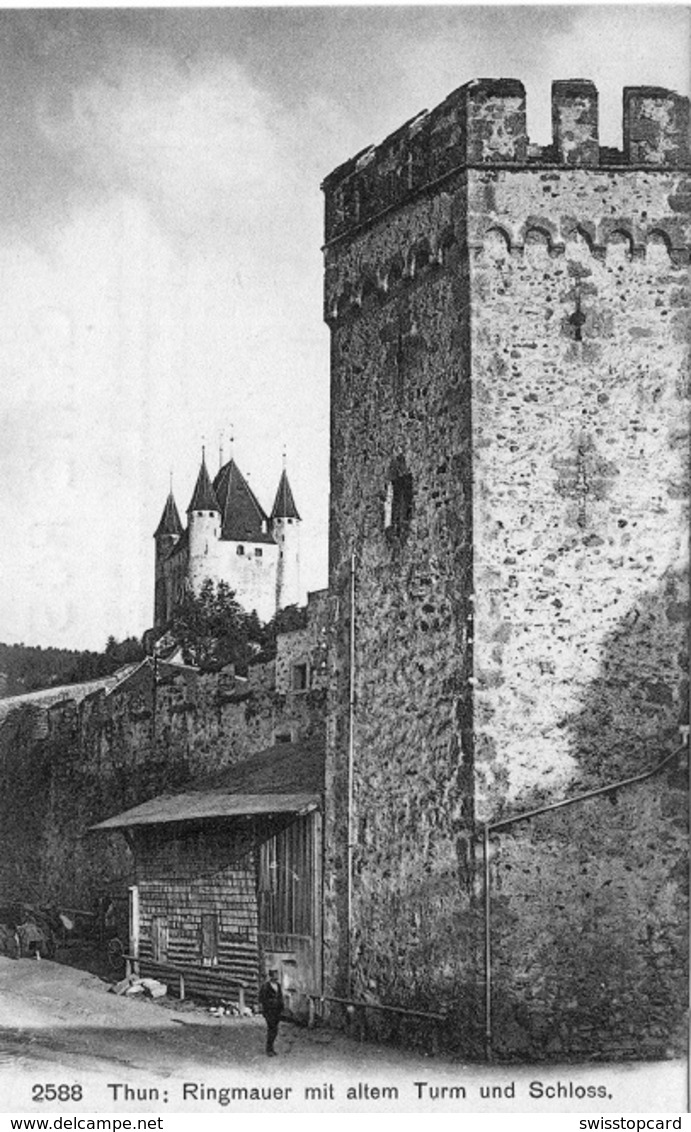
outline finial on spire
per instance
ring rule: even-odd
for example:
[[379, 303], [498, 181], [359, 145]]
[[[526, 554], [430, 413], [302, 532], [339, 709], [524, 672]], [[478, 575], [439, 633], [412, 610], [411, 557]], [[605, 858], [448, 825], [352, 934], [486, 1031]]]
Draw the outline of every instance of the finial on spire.
[[234, 446], [235, 442], [234, 431], [234, 426], [231, 421], [230, 428], [230, 458], [234, 460]]
[[171, 468], [169, 471], [169, 494], [172, 495], [173, 491], [173, 471]]
[[282, 453], [282, 465], [284, 471], [287, 467], [287, 448], [284, 442]]
[[219, 435], [219, 471], [223, 465], [223, 441], [224, 435], [222, 429]]

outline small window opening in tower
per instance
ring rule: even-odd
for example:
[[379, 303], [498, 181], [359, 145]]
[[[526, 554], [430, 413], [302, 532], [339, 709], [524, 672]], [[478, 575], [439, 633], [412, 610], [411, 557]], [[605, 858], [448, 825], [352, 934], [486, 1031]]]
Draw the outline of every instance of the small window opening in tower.
[[293, 665], [292, 674], [292, 684], [293, 690], [297, 692], [306, 691], [308, 687], [309, 672], [307, 662], [299, 663]]
[[244, 545], [238, 545], [236, 551], [237, 555], [241, 556], [245, 554], [245, 550]]
[[258, 547], [254, 549], [254, 553], [255, 557], [262, 557], [263, 553], [263, 549]]
[[411, 522], [413, 506], [413, 478], [411, 473], [406, 472], [395, 476], [387, 483], [384, 504], [384, 529], [394, 536], [401, 539], [406, 537]]
[[392, 527], [393, 504], [393, 482], [389, 481], [386, 486], [386, 489], [384, 503], [384, 529], [388, 530]]
[[569, 318], [569, 322], [573, 329], [574, 340], [579, 342], [583, 340], [582, 335], [582, 329], [586, 321], [586, 317], [581, 308], [581, 295], [579, 289], [576, 294], [576, 302], [575, 309]]

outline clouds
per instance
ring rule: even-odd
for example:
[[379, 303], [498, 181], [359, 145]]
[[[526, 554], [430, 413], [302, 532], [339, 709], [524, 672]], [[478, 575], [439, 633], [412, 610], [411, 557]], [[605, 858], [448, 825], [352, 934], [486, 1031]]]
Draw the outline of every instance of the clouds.
[[[10, 135], [23, 139], [14, 164], [0, 175], [16, 206], [1, 215], [0, 265], [5, 282], [0, 318], [5, 383], [0, 398], [0, 419], [7, 439], [0, 460], [4, 488], [0, 513], [6, 530], [20, 530], [20, 539], [0, 549], [0, 568], [12, 596], [0, 610], [0, 638], [97, 646], [108, 633], [142, 632], [150, 620], [153, 531], [173, 466], [183, 509], [194, 479], [202, 435], [214, 449], [219, 432], [234, 423], [246, 467], [267, 503], [279, 475], [281, 446], [288, 440], [299, 486], [298, 451], [319, 448], [303, 426], [314, 403], [327, 410], [319, 305], [305, 303], [306, 262], [312, 261], [312, 286], [319, 287], [319, 192], [314, 184], [311, 236], [287, 240], [291, 217], [304, 236], [306, 211], [288, 114], [233, 58], [212, 52], [187, 53], [131, 37], [131, 25], [110, 22], [110, 35], [69, 19], [67, 25], [21, 20], [23, 56], [14, 68], [14, 118], [0, 127], [7, 151]], [[325, 512], [325, 443], [322, 438], [320, 466], [300, 503], [306, 513]], [[322, 399], [304, 393], [304, 377], [322, 379]], [[52, 43], [55, 56], [40, 52], [42, 36]], [[316, 584], [324, 581], [323, 551]]]
[[0, 312], [0, 419], [5, 437], [0, 452], [0, 521], [6, 536], [0, 544], [0, 639], [96, 647], [108, 636], [142, 632], [151, 618], [153, 532], [173, 468], [179, 505], [184, 510], [194, 483], [202, 435], [214, 454], [220, 433], [234, 427], [237, 457], [263, 502], [270, 507], [287, 442], [291, 480], [304, 523], [309, 588], [326, 582], [326, 520], [328, 489], [328, 335], [321, 318], [322, 179], [332, 168], [467, 80], [482, 74], [522, 77], [528, 89], [530, 129], [538, 141], [549, 137], [549, 86], [553, 78], [582, 74], [600, 85], [611, 142], [617, 145], [622, 85], [648, 82], [679, 87], [688, 71], [686, 10], [651, 8], [456, 8], [116, 9], [0, 11], [0, 273], [4, 281]]
[[660, 85], [688, 93], [691, 59], [689, 55], [689, 14], [686, 8], [626, 5], [528, 7], [518, 6], [443, 10], [436, 16], [421, 22], [415, 36], [404, 37], [398, 57], [401, 88], [408, 88], [410, 115], [423, 106], [431, 106], [462, 83], [479, 76], [520, 78], [526, 86], [528, 125], [531, 140], [544, 145], [551, 140], [550, 89], [553, 80], [579, 77], [593, 79], [600, 93], [602, 144], [622, 147], [622, 92], [625, 85]]
[[0, 166], [0, 183], [5, 203], [0, 220], [5, 229], [13, 225], [34, 237], [41, 222], [48, 229], [67, 214], [121, 192], [142, 198], [161, 223], [184, 235], [195, 236], [234, 215], [238, 226], [256, 223], [271, 201], [279, 200], [289, 148], [281, 148], [283, 106], [269, 89], [253, 79], [229, 48], [222, 54], [210, 40], [202, 51], [198, 41], [204, 13], [186, 12], [183, 25], [188, 34], [175, 36], [175, 46], [165, 44], [166, 13], [135, 12], [0, 12], [0, 142], [5, 156], [12, 156]]
[[[553, 38], [548, 55], [541, 63], [540, 80], [546, 83], [548, 73], [553, 77], [584, 77], [593, 79], [600, 93], [600, 129], [602, 143], [622, 148], [622, 91], [626, 85], [654, 85], [667, 87], [688, 95], [691, 72], [689, 12], [687, 8], [663, 8], [656, 5], [619, 7], [604, 5], [600, 7], [585, 7], [576, 13], [568, 29]], [[546, 120], [544, 108], [540, 116]]]
[[270, 96], [256, 88], [238, 66], [217, 61], [197, 69], [183, 68], [160, 51], [147, 49], [110, 62], [107, 72], [74, 88], [69, 104], [55, 109], [46, 97], [39, 108], [38, 123], [41, 134], [59, 159], [69, 159], [86, 179], [100, 186], [103, 192], [122, 191], [142, 198], [165, 225], [186, 234], [197, 233], [230, 215], [252, 225], [281, 187], [281, 160], [274, 127], [279, 112]]

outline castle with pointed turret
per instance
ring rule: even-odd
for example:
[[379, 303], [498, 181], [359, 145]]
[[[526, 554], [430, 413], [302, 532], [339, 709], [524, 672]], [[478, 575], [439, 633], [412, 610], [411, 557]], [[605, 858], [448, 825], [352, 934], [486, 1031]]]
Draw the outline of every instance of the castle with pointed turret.
[[154, 536], [156, 545], [154, 628], [162, 628], [170, 619], [176, 605], [188, 588], [197, 594], [207, 579], [215, 583], [224, 582], [234, 591], [237, 601], [248, 611], [255, 611], [261, 620], [268, 621], [280, 608], [300, 602], [300, 516], [297, 510], [285, 467], [282, 471], [270, 516], [266, 514], [233, 458], [222, 466], [212, 482], [203, 455], [196, 483], [187, 511], [187, 528], [183, 527], [171, 489]]

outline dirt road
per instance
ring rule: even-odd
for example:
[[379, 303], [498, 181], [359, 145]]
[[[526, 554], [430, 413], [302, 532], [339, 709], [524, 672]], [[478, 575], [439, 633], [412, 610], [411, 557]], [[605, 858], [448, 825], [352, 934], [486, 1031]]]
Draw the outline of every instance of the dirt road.
[[[685, 1065], [673, 1062], [618, 1066], [595, 1065], [535, 1067], [469, 1065], [443, 1058], [425, 1058], [403, 1051], [354, 1042], [337, 1033], [282, 1024], [276, 1059], [267, 1059], [264, 1052], [264, 1025], [261, 1018], [213, 1017], [203, 1007], [171, 1001], [116, 997], [98, 976], [47, 961], [0, 959], [0, 1110], [4, 1112], [206, 1112], [275, 1110], [284, 1111], [391, 1111], [685, 1112]], [[59, 1103], [46, 1086], [64, 1087]]]

